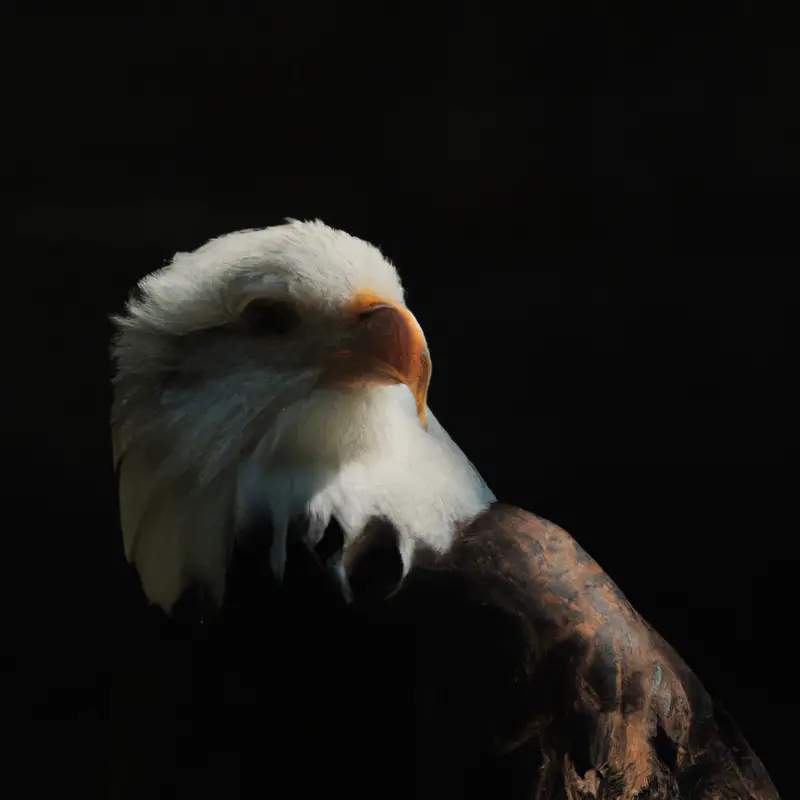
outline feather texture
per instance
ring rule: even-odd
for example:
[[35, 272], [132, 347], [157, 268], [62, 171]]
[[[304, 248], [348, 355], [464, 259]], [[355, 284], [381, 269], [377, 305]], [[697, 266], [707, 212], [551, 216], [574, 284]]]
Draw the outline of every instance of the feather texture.
[[[448, 548], [453, 529], [485, 508], [495, 496], [428, 409], [426, 428], [421, 424], [412, 394], [405, 385], [367, 385], [354, 390], [320, 385], [322, 373], [348, 322], [346, 310], [353, 296], [365, 293], [402, 305], [404, 292], [394, 266], [374, 246], [318, 222], [292, 223], [263, 230], [239, 232], [215, 239], [192, 253], [178, 254], [168, 266], [146, 277], [123, 315], [117, 317], [115, 396], [112, 420], [126, 554], [136, 566], [149, 600], [169, 611], [187, 586], [199, 582], [218, 605], [223, 600], [225, 568], [238, 531], [265, 517], [271, 521], [273, 569], [283, 572], [290, 519], [308, 516], [310, 545], [334, 519], [342, 526], [348, 546], [373, 516], [389, 517], [402, 533], [402, 554], [407, 567], [418, 540], [439, 551]], [[285, 337], [254, 337], [237, 327], [239, 311], [255, 297], [289, 303], [298, 315], [298, 329]]]

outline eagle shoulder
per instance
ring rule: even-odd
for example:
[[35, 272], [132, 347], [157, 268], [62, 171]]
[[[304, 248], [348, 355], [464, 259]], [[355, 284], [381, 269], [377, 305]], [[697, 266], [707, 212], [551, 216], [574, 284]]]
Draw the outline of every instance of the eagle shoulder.
[[565, 530], [550, 522], [513, 506], [495, 504], [464, 527], [447, 556], [419, 560], [420, 574], [457, 575], [458, 595], [465, 605], [493, 609], [512, 623], [503, 630], [517, 641], [494, 651], [509, 658], [508, 673], [516, 711], [496, 727], [498, 749], [509, 753], [522, 748], [535, 751], [537, 796], [646, 797], [746, 798], [750, 800], [775, 800], [779, 797], [767, 773], [727, 713], [715, 702], [683, 660], [633, 608], [617, 585]]

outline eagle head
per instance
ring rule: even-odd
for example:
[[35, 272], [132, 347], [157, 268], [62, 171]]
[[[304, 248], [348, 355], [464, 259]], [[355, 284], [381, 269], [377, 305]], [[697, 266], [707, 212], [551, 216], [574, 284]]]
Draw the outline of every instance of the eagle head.
[[482, 480], [426, 407], [432, 363], [423, 330], [407, 306], [397, 271], [375, 246], [318, 222], [291, 221], [283, 225], [233, 233], [213, 239], [192, 253], [178, 253], [167, 266], [143, 278], [114, 322], [117, 329], [112, 350], [116, 368], [112, 420], [114, 455], [120, 482], [120, 512], [126, 556], [137, 567], [147, 598], [169, 611], [186, 587], [200, 583], [219, 604], [223, 598], [226, 566], [236, 535], [261, 518], [270, 522], [272, 569], [280, 578], [286, 559], [286, 539], [291, 520], [301, 514], [310, 521], [305, 535], [313, 546], [333, 518], [343, 530], [346, 549], [375, 517], [389, 520], [397, 530], [402, 561], [407, 567], [417, 539], [444, 549], [456, 523], [477, 513], [494, 499]]

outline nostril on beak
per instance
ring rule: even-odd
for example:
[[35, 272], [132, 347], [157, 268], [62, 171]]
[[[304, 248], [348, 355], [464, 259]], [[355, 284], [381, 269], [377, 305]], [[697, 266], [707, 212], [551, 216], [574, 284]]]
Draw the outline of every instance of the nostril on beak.
[[366, 321], [373, 317], [378, 312], [385, 310], [395, 310], [389, 303], [376, 303], [359, 312], [358, 319], [361, 321]]

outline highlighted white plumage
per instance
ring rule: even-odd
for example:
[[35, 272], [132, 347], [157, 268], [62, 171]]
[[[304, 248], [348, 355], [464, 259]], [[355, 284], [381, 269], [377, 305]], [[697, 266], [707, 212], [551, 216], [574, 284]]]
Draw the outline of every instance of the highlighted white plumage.
[[[139, 294], [115, 320], [119, 330], [113, 350], [117, 368], [113, 417], [115, 459], [119, 468], [122, 523], [127, 558], [135, 564], [148, 598], [168, 611], [190, 583], [203, 583], [219, 603], [223, 598], [225, 568], [233, 537], [255, 515], [268, 516], [276, 530], [285, 530], [293, 516], [307, 513], [319, 535], [334, 516], [351, 542], [374, 515], [389, 518], [401, 534], [404, 561], [407, 566], [418, 537], [438, 550], [447, 548], [456, 525], [473, 517], [495, 497], [429, 410], [422, 425], [409, 387], [396, 381], [374, 382], [368, 373], [357, 386], [325, 375], [338, 358], [336, 348], [354, 327], [352, 304], [363, 296], [402, 309], [410, 325], [417, 325], [404, 305], [404, 291], [394, 266], [372, 245], [318, 222], [290, 222], [286, 225], [234, 233], [213, 240], [192, 253], [179, 253], [169, 265], [141, 280]], [[254, 300], [287, 303], [299, 317], [297, 327], [287, 334], [254, 336], [236, 327], [244, 308]], [[285, 542], [277, 537], [276, 567], [280, 570]]]

